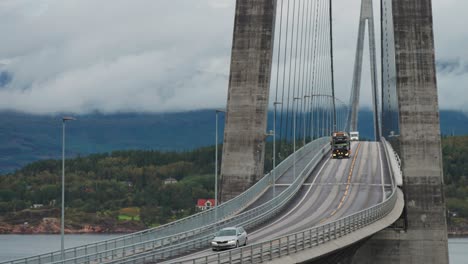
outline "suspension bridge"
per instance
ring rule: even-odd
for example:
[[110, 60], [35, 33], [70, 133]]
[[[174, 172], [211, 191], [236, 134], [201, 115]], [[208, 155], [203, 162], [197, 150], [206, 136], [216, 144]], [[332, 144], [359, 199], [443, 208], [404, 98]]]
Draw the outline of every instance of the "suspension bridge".
[[[362, 0], [354, 73], [350, 82], [351, 98], [344, 98], [335, 94], [333, 54], [332, 0], [237, 0], [221, 166], [217, 207], [162, 226], [95, 243], [66, 249], [63, 255], [58, 251], [6, 262], [11, 264], [28, 263], [259, 263], [263, 262], [282, 263], [448, 263], [448, 256], [435, 68], [431, 0], [381, 0], [381, 88], [378, 88], [375, 45], [373, 4], [371, 0]], [[334, 131], [357, 130], [364, 37], [367, 22], [368, 26], [375, 142], [352, 142], [350, 159], [330, 159], [330, 134]], [[249, 233], [247, 246], [220, 252], [212, 252], [209, 245], [215, 231], [225, 226], [243, 226]], [[273, 142], [273, 169], [264, 174], [265, 143], [268, 138]], [[273, 111], [273, 120], [267, 121], [268, 111]]]

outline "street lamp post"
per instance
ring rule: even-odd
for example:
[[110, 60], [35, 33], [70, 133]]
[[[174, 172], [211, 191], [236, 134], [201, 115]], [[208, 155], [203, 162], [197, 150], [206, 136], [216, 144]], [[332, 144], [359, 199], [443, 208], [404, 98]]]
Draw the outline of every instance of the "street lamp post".
[[315, 123], [314, 116], [314, 96], [316, 95], [311, 95], [310, 104], [311, 117], [310, 122], [310, 133], [311, 141], [313, 141], [315, 137], [314, 132], [314, 121]]
[[275, 186], [276, 176], [276, 169], [275, 171], [276, 165], [276, 109], [277, 105], [282, 104], [282, 102], [275, 102], [273, 103], [274, 107], [273, 128], [273, 171], [272, 175], [273, 179], [272, 184], [273, 198], [275, 198], [276, 194]]
[[304, 99], [303, 106], [304, 104], [303, 121], [303, 146], [307, 145], [306, 144], [306, 116], [305, 112], [306, 113], [305, 109], [307, 100], [305, 99], [311, 97], [310, 95], [304, 95]]
[[61, 210], [61, 257], [63, 261], [65, 257], [64, 252], [64, 215], [65, 185], [65, 125], [66, 121], [76, 120], [75, 118], [71, 117], [67, 116], [69, 117], [62, 117], [62, 191], [61, 195], [62, 199]]
[[218, 218], [217, 214], [218, 208], [218, 115], [220, 112], [224, 113], [227, 111], [217, 109], [216, 111], [215, 109], [216, 115], [216, 121], [215, 144], [215, 223], [217, 223]]
[[295, 102], [296, 100], [300, 100], [303, 99], [299, 97], [295, 97], [294, 99], [293, 97], [293, 175], [294, 181], [296, 178], [296, 117]]
[[334, 128], [333, 123], [333, 115], [334, 117], [333, 110], [333, 105], [335, 105], [335, 103], [333, 99], [330, 99], [330, 101], [329, 105], [331, 105], [331, 109], [329, 110], [328, 119], [328, 128], [327, 126], [328, 131], [327, 135], [331, 135], [331, 132], [332, 134]]
[[[275, 159], [275, 143], [273, 143], [273, 153], [272, 157], [273, 161], [273, 167], [270, 173], [270, 184], [272, 185], [273, 193], [273, 199], [275, 196]], [[267, 133], [265, 133], [265, 138], [271, 136], [273, 137], [273, 142], [275, 139], [275, 134], [274, 130], [271, 130]]]
[[[324, 122], [325, 116], [325, 110], [322, 111], [322, 126], [320, 129], [320, 113], [318, 113], [316, 123], [317, 121], [317, 128], [318, 126], [316, 138], [320, 137], [320, 130], [321, 132], [326, 135], [329, 131], [331, 133], [332, 130], [336, 129], [336, 112], [335, 101], [342, 103], [345, 107], [346, 108], [348, 107], [346, 103], [336, 97], [332, 95], [322, 94], [313, 94], [309, 96], [307, 95], [303, 97], [311, 97], [311, 105], [313, 102], [313, 98], [316, 97], [324, 97], [331, 98], [332, 103], [333, 107], [332, 111], [333, 113], [327, 115], [331, 116], [330, 119], [330, 124], [325, 124], [325, 120]], [[311, 123], [313, 128], [314, 119], [314, 115], [312, 115], [312, 119]], [[313, 138], [313, 132], [311, 127], [311, 135]]]

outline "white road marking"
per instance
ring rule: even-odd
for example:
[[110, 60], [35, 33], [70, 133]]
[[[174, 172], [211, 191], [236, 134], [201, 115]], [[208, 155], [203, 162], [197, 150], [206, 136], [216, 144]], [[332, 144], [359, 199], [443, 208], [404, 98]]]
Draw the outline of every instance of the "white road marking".
[[345, 192], [337, 208], [331, 213], [329, 217], [323, 219], [320, 223], [327, 221], [330, 217], [335, 215], [337, 211], [341, 208], [344, 203], [346, 198], [347, 198], [350, 184], [351, 184], [352, 175], [354, 170], [355, 163], [357, 159], [361, 144], [359, 143], [356, 149], [356, 151], [352, 161], [350, 169], [347, 180], [347, 184]]
[[254, 234], [272, 226], [277, 223], [281, 221], [286, 217], [288, 216], [293, 212], [303, 203], [305, 199], [308, 195], [312, 188], [312, 187], [319, 176], [321, 172], [325, 166], [330, 160], [330, 158], [328, 158], [325, 163], [324, 163], [320, 169], [316, 174], [316, 176], [310, 186], [306, 193], [301, 200], [297, 203], [295, 207], [286, 214], [272, 223], [263, 227], [263, 228], [257, 230], [251, 233], [252, 234]]

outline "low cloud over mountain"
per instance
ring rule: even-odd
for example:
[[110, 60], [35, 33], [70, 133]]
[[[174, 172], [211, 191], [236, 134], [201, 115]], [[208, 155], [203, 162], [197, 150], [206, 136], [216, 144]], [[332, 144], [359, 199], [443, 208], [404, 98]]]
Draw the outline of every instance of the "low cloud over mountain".
[[[0, 31], [2, 35], [0, 46], [0, 97], [0, 110], [12, 110], [31, 113], [50, 113], [63, 112], [86, 113], [97, 111], [108, 113], [127, 111], [134, 112], [162, 112], [201, 109], [209, 107], [223, 107], [226, 103], [235, 6], [234, 0], [173, 0], [151, 1], [105, 0], [99, 1], [85, 0], [49, 1], [25, 0], [1, 0], [0, 5]], [[468, 36], [466, 32], [468, 1], [433, 1], [436, 54], [440, 72], [438, 78], [441, 108], [461, 109], [468, 104], [468, 77], [465, 73], [468, 59]], [[348, 98], [351, 85], [360, 6], [360, 0], [335, 0], [334, 9], [335, 75], [337, 95], [344, 100]], [[362, 105], [370, 105], [371, 96], [368, 57], [364, 57]], [[376, 29], [379, 37], [379, 5], [375, 3]], [[377, 45], [381, 39], [377, 37]]]

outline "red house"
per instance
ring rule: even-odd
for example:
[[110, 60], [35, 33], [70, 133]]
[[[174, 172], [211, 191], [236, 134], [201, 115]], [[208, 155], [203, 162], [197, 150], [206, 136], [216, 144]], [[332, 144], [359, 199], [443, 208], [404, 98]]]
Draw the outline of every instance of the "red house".
[[198, 208], [202, 210], [206, 210], [214, 207], [215, 205], [215, 199], [198, 199], [197, 204], [197, 208]]

